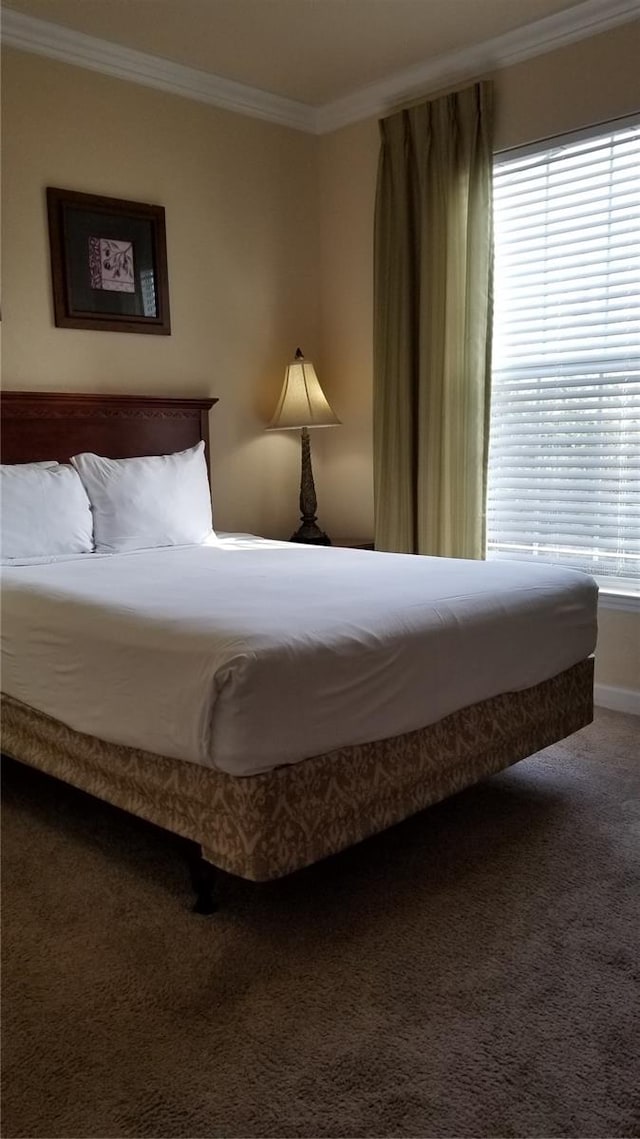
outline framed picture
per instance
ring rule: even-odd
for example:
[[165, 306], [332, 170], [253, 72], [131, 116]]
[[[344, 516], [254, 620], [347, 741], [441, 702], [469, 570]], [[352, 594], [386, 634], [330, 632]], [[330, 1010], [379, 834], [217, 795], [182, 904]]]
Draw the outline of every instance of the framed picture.
[[47, 187], [47, 200], [55, 322], [58, 327], [169, 335], [171, 330], [164, 207]]

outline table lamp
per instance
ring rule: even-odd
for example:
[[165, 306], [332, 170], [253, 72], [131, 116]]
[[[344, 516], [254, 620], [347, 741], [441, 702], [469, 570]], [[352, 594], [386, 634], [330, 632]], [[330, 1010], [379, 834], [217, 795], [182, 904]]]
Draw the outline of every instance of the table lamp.
[[338, 425], [340, 421], [332, 410], [322, 390], [312, 363], [305, 359], [299, 347], [294, 360], [287, 366], [283, 385], [275, 413], [267, 430], [301, 429], [301, 473], [300, 496], [301, 524], [290, 540], [295, 542], [319, 545], [331, 545], [330, 537], [317, 526], [317, 503], [312, 469], [309, 428], [324, 427]]

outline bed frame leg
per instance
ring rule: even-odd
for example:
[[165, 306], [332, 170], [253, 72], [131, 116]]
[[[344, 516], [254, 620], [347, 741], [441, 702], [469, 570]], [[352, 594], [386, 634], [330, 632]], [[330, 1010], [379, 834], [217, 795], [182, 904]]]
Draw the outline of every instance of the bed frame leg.
[[195, 848], [190, 851], [189, 860], [191, 882], [196, 895], [196, 900], [192, 908], [194, 912], [208, 917], [218, 911], [218, 903], [213, 894], [216, 878], [216, 868], [209, 862], [202, 857], [199, 845], [193, 844]]

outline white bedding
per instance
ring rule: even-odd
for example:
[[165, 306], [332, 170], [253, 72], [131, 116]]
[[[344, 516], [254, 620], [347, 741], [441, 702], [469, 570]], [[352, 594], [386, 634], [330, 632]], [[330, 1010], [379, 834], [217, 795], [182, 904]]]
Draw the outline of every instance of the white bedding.
[[102, 557], [98, 555], [3, 569], [3, 691], [79, 731], [110, 741], [210, 766], [237, 775], [255, 774], [342, 746], [392, 736], [432, 723], [456, 710], [505, 691], [521, 689], [551, 677], [591, 654], [596, 644], [597, 585], [587, 574], [548, 566], [505, 562], [477, 562], [302, 546], [231, 535], [211, 545], [150, 550]]

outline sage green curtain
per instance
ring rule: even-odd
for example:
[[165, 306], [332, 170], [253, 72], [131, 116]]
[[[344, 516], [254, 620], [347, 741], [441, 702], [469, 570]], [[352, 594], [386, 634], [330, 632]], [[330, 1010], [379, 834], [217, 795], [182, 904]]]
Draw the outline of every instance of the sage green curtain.
[[492, 125], [491, 84], [484, 81], [464, 90], [393, 114], [380, 122], [381, 142], [375, 217], [374, 308], [374, 440], [375, 536], [377, 549], [469, 558], [484, 557], [492, 307]]

